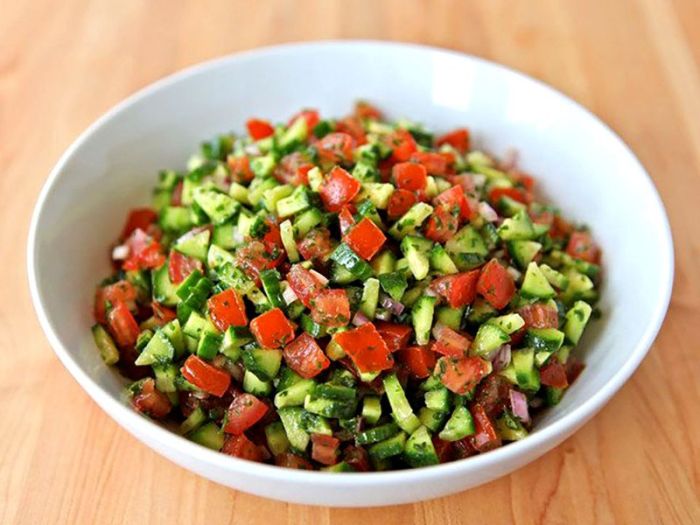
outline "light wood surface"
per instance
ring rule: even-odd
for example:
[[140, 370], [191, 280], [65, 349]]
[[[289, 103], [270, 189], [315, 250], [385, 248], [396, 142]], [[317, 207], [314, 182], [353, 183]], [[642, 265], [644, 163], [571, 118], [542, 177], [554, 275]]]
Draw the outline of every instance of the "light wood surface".
[[[700, 8], [698, 0], [568, 1], [515, 2], [511, 0], [451, 1], [238, 1], [200, 2], [160, 1], [0, 0], [0, 300], [0, 523], [160, 523], [321, 524], [594, 523], [700, 523], [700, 352], [697, 335], [700, 311]], [[125, 96], [163, 76], [204, 59], [268, 44], [325, 38], [372, 38], [419, 42], [460, 50], [516, 67], [560, 89], [602, 117], [629, 143], [649, 170], [667, 206], [674, 233], [677, 262], [675, 291], [667, 320], [651, 352], [631, 380], [599, 415], [564, 444], [512, 475], [465, 493], [424, 503], [371, 510], [337, 510], [289, 505], [234, 492], [191, 474], [150, 451], [121, 429], [89, 399], [54, 356], [36, 320], [26, 285], [25, 248], [30, 213], [42, 183], [60, 154], [89, 123]]]

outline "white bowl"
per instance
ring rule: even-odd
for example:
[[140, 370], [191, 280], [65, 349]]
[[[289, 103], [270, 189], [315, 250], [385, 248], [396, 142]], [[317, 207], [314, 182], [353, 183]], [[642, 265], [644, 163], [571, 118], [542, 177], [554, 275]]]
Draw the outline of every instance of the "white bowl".
[[[239, 54], [191, 68], [153, 84], [115, 107], [84, 132], [59, 160], [37, 200], [28, 243], [28, 269], [32, 298], [42, 326], [58, 357], [83, 388], [109, 415], [141, 441], [183, 467], [238, 490], [290, 502], [335, 506], [372, 506], [412, 502], [458, 492], [509, 473], [549, 451], [589, 420], [629, 378], [649, 349], [663, 321], [672, 289], [673, 265], [672, 239], [662, 203], [648, 175], [628, 147], [604, 123], [573, 101], [537, 81], [493, 63], [453, 52], [411, 45], [371, 42], [329, 42], [275, 47]], [[169, 432], [136, 413], [118, 397], [125, 381], [102, 363], [89, 334], [94, 287], [110, 270], [107, 245], [117, 236], [128, 208], [147, 202], [158, 169], [181, 166], [200, 141], [227, 129], [240, 130], [251, 115], [281, 120], [303, 107], [315, 107], [328, 117], [346, 114], [358, 98], [366, 98], [394, 117], [406, 116], [439, 131], [465, 125], [473, 130], [477, 145], [501, 155], [511, 146], [519, 150], [523, 166], [537, 176], [542, 192], [574, 219], [588, 223], [603, 249], [605, 278], [601, 306], [604, 317], [591, 325], [583, 344], [586, 369], [555, 408], [546, 412], [529, 438], [479, 456], [434, 467], [384, 473], [336, 474], [292, 470], [249, 462], [211, 451]]]

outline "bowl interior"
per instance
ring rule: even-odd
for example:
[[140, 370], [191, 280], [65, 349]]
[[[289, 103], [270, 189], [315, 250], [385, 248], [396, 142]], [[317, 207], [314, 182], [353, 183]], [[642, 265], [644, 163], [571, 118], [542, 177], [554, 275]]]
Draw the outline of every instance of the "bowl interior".
[[30, 273], [35, 280], [39, 305], [56, 340], [78, 367], [116, 399], [123, 381], [101, 362], [90, 337], [94, 286], [109, 273], [109, 244], [117, 237], [128, 209], [147, 202], [159, 168], [181, 168], [201, 141], [225, 130], [243, 130], [246, 118], [256, 116], [282, 121], [301, 107], [316, 107], [326, 116], [341, 116], [349, 111], [355, 99], [366, 98], [394, 117], [407, 117], [440, 132], [464, 124], [472, 130], [476, 144], [501, 156], [510, 147], [518, 149], [522, 166], [539, 180], [541, 192], [571, 218], [588, 224], [603, 248], [605, 280], [601, 304], [603, 319], [593, 323], [581, 346], [587, 367], [560, 405], [545, 414], [535, 432], [541, 432], [605, 387], [620, 370], [641, 359], [663, 316], [668, 299], [672, 269], [672, 254], [667, 223], [658, 196], [640, 164], [614, 134], [579, 106], [540, 83], [493, 64], [453, 53], [409, 46], [337, 43], [272, 49], [214, 62], [158, 83], [112, 111], [77, 142], [59, 163], [42, 198], [35, 220]]

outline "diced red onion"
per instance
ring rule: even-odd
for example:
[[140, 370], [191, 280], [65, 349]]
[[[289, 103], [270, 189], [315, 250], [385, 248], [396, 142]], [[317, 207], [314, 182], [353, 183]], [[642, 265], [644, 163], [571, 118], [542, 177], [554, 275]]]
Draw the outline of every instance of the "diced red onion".
[[509, 266], [507, 269], [507, 271], [515, 281], [519, 280], [522, 274], [521, 272], [513, 267]]
[[297, 295], [291, 287], [292, 286], [286, 286], [282, 292], [282, 296], [286, 304], [288, 305], [299, 299], [298, 298]]
[[431, 297], [436, 297], [439, 295], [437, 291], [436, 291], [432, 288], [428, 287], [423, 291], [423, 295], [425, 295]]
[[388, 321], [390, 320], [392, 316], [392, 312], [389, 310], [383, 309], [377, 309], [375, 316], [376, 319], [384, 321]]
[[352, 324], [359, 327], [369, 322], [369, 318], [362, 313], [362, 312], [358, 310], [354, 316], [352, 320]]
[[530, 423], [530, 418], [527, 398], [525, 394], [511, 388], [509, 394], [511, 409], [513, 413], [522, 423]]
[[401, 303], [392, 299], [389, 295], [381, 294], [380, 297], [380, 303], [383, 307], [388, 309], [395, 315], [401, 315], [404, 310], [405, 306]]
[[477, 173], [470, 173], [471, 178], [474, 183], [475, 187], [479, 188], [483, 187], [486, 182], [487, 177], [485, 175]]
[[478, 211], [480, 216], [485, 220], [489, 222], [496, 222], [498, 219], [498, 215], [496, 211], [485, 201], [480, 201], [478, 207]]
[[113, 248], [112, 255], [112, 260], [125, 260], [129, 255], [129, 247], [126, 245], [118, 245]]
[[494, 372], [497, 372], [504, 369], [510, 364], [511, 358], [511, 346], [507, 344], [498, 348], [496, 352], [492, 355], [491, 360]]
[[313, 269], [311, 269], [309, 273], [313, 274], [320, 283], [321, 284], [325, 286], [329, 281], [325, 276]]
[[260, 155], [260, 150], [257, 144], [253, 143], [245, 146], [244, 151], [247, 155], [254, 156]]

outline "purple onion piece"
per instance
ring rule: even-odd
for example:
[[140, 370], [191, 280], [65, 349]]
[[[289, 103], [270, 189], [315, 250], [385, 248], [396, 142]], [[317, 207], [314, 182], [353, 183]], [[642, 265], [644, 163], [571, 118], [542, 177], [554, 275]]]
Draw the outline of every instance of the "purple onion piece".
[[388, 309], [395, 315], [401, 315], [404, 310], [405, 306], [401, 303], [393, 299], [389, 296], [385, 294], [380, 294], [380, 302], [381, 306]]
[[523, 393], [513, 389], [511, 389], [509, 394], [511, 410], [516, 417], [523, 423], [530, 423], [530, 418], [527, 397]]
[[354, 316], [352, 320], [352, 324], [359, 327], [369, 322], [369, 318], [362, 313], [362, 312], [358, 310]]
[[499, 347], [496, 351], [491, 357], [492, 364], [494, 372], [500, 371], [507, 367], [510, 363], [511, 359], [511, 346], [507, 344]]
[[390, 310], [382, 309], [377, 309], [375, 316], [376, 319], [384, 321], [388, 321], [390, 320], [392, 316], [392, 312]]

